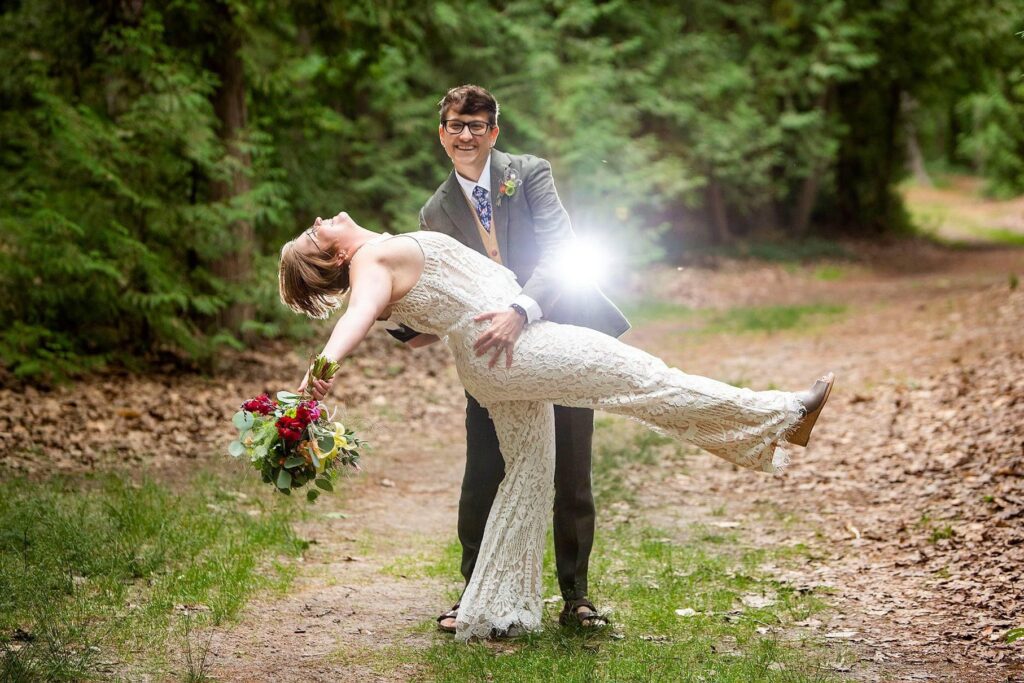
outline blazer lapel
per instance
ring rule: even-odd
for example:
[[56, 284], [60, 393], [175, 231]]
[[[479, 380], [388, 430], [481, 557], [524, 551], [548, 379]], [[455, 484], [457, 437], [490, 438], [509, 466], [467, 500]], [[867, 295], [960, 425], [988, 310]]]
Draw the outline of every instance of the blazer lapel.
[[491, 182], [492, 214], [498, 247], [503, 262], [508, 268], [509, 222], [510, 217], [509, 202], [511, 198], [500, 194], [500, 186], [511, 160], [509, 156], [498, 150], [492, 148], [491, 157]]
[[441, 203], [443, 208], [456, 228], [461, 232], [467, 245], [481, 253], [485, 252], [485, 247], [480, 237], [472, 211], [466, 199], [463, 191], [453, 170], [448, 179], [443, 186], [445, 195]]

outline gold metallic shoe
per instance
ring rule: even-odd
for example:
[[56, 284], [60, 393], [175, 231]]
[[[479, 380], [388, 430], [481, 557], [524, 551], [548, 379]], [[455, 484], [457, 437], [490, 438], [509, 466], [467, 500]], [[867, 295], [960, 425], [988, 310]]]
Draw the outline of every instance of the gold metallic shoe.
[[786, 440], [795, 445], [806, 446], [812, 430], [821, 411], [828, 399], [835, 380], [835, 374], [830, 372], [816, 382], [809, 392], [811, 396], [805, 404], [805, 414]]

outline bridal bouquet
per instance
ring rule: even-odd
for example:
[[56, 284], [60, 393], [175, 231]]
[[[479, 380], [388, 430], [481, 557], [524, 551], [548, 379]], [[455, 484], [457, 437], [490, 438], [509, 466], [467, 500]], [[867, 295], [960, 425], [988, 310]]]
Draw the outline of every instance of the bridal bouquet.
[[[261, 472], [263, 481], [274, 485], [277, 491], [286, 495], [312, 481], [316, 487], [307, 491], [307, 499], [311, 502], [316, 500], [322, 490], [330, 492], [341, 468], [347, 466], [358, 470], [359, 448], [367, 445], [340, 422], [334, 421], [324, 406], [307, 395], [281, 391], [274, 399], [264, 394], [244, 402], [231, 421], [238, 431], [238, 438], [229, 444], [229, 455], [238, 458], [246, 456], [254, 467]], [[321, 356], [311, 362], [309, 379], [330, 379], [338, 369], [338, 364]]]

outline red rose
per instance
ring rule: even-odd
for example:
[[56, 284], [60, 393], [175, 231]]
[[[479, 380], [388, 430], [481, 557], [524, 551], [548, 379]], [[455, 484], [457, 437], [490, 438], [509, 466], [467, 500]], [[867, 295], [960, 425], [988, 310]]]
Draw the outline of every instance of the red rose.
[[276, 421], [275, 425], [281, 439], [287, 442], [292, 442], [300, 440], [307, 425], [297, 418], [283, 416]]
[[243, 403], [242, 409], [251, 413], [258, 413], [262, 415], [267, 415], [273, 413], [276, 404], [267, 394], [263, 394]]
[[320, 418], [325, 412], [320, 408], [315, 400], [306, 402], [300, 403], [296, 410], [296, 418], [303, 422], [304, 427], [310, 423]]

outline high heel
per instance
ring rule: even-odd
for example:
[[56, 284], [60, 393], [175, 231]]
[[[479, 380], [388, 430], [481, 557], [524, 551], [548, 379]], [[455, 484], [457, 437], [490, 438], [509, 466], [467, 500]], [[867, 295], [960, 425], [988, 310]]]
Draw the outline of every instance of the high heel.
[[828, 399], [835, 380], [835, 374], [830, 372], [815, 382], [810, 391], [811, 397], [804, 403], [805, 415], [786, 439], [790, 443], [801, 446], [806, 446], [812, 430], [821, 411]]

